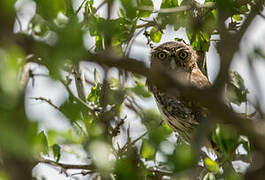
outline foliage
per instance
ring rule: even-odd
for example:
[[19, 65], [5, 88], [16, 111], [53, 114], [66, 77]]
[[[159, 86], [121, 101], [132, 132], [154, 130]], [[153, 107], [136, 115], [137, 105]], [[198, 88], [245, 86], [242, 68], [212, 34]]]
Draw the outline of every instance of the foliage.
[[[7, 165], [0, 169], [0, 179], [16, 179], [19, 173], [20, 179], [29, 179], [33, 163], [41, 162], [59, 166], [62, 172], [68, 175], [68, 170], [72, 168], [80, 170], [80, 174], [95, 179], [99, 177], [106, 179], [162, 179], [166, 177], [173, 179], [191, 179], [197, 176], [202, 179], [243, 179], [243, 172], [236, 172], [232, 164], [235, 158], [242, 155], [241, 151], [245, 151], [249, 160], [253, 152], [250, 145], [254, 134], [246, 134], [233, 124], [229, 125], [221, 123], [234, 120], [211, 115], [212, 126], [211, 133], [207, 134], [216, 148], [212, 149], [215, 159], [208, 153], [201, 155], [201, 149], [194, 144], [189, 145], [181, 141], [166, 124], [161, 123], [163, 119], [157, 109], [145, 108], [141, 105], [141, 101], [153, 100], [151, 94], [145, 85], [145, 78], [139, 75], [131, 73], [123, 67], [118, 69], [117, 76], [109, 75], [110, 67], [117, 65], [118, 61], [127, 59], [133, 42], [139, 32], [144, 32], [148, 44], [159, 43], [164, 35], [167, 26], [173, 26], [176, 32], [183, 27], [190, 44], [196, 51], [205, 55], [209, 50], [211, 37], [217, 33], [223, 38], [221, 26], [223, 13], [228, 26], [226, 32], [233, 33], [224, 35], [239, 34], [241, 25], [251, 12], [249, 7], [257, 1], [246, 1], [242, 3], [232, 0], [206, 0], [203, 5], [193, 1], [162, 0], [160, 10], [157, 14], [153, 13], [154, 7], [153, 0], [116, 0], [120, 5], [116, 17], [102, 17], [97, 11], [105, 6], [110, 15], [116, 1], [110, 0], [104, 1], [96, 8], [93, 0], [83, 0], [78, 8], [74, 8], [72, 0], [34, 0], [36, 11], [25, 29], [19, 29], [17, 33], [12, 32], [15, 19], [20, 27], [19, 4], [9, 0], [0, 0], [0, 17], [4, 17], [5, 21], [0, 22], [0, 131], [0, 160]], [[29, 63], [34, 63], [47, 68], [49, 72], [48, 76], [62, 85], [69, 96], [60, 104], [45, 98], [37, 98], [33, 101], [41, 100], [49, 105], [70, 122], [71, 127], [62, 132], [56, 130], [42, 129], [37, 122], [29, 118], [25, 110], [25, 97], [27, 97], [27, 85], [33, 84], [36, 75], [33, 70], [24, 68]], [[248, 91], [240, 74], [233, 70], [221, 86], [213, 84], [215, 92], [221, 92], [226, 86], [225, 97], [219, 96], [215, 98], [225, 100], [227, 104], [240, 105], [248, 103]], [[77, 154], [72, 146], [79, 145], [80, 150], [84, 151], [91, 162], [86, 167], [62, 163], [66, 145], [70, 147], [72, 154]], [[93, 78], [92, 82], [86, 81], [85, 77], [79, 69], [81, 61], [90, 61], [98, 64], [103, 71], [99, 73], [95, 68], [93, 73], [87, 72]], [[147, 132], [138, 133], [136, 138], [131, 135], [130, 119], [139, 119]], [[261, 48], [256, 48], [248, 58], [256, 58], [265, 59]], [[94, 48], [88, 49], [83, 45], [87, 33], [96, 41], [88, 41], [89, 45]], [[251, 118], [247, 111], [240, 115], [230, 109], [237, 116]], [[122, 135], [123, 142], [117, 144], [114, 139]], [[108, 58], [112, 61], [113, 65], [101, 63]], [[43, 161], [42, 158], [47, 156], [54, 161]], [[23, 78], [27, 78], [24, 87], [20, 85]], [[173, 39], [182, 41], [181, 37], [171, 37]], [[261, 110], [257, 107], [253, 107], [257, 111]], [[137, 67], [132, 70], [144, 68]], [[199, 174], [195, 174], [199, 169]]]

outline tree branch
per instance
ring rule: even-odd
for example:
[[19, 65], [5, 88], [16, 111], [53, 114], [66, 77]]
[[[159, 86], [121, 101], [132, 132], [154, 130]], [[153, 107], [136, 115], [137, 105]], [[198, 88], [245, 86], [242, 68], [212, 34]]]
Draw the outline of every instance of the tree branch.
[[92, 164], [88, 165], [88, 164], [79, 165], [81, 164], [71, 164], [61, 163], [51, 160], [42, 158], [37, 162], [42, 163], [48, 164], [50, 165], [60, 167], [64, 169], [64, 170], [73, 169], [82, 169], [94, 171], [95, 170], [95, 166]]

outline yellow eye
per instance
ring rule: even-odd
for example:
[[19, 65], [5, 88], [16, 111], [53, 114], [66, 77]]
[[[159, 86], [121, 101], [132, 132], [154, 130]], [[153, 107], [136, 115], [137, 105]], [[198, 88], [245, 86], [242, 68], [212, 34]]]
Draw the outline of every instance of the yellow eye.
[[163, 52], [159, 52], [158, 54], [158, 58], [162, 60], [166, 58], [166, 53]]
[[189, 54], [185, 51], [181, 51], [178, 55], [180, 59], [184, 60], [188, 55]]

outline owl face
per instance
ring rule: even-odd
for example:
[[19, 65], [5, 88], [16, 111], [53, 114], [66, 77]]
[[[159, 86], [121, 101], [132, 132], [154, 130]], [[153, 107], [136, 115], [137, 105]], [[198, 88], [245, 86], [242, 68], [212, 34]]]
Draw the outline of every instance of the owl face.
[[155, 61], [159, 62], [163, 64], [168, 68], [173, 70], [178, 69], [180, 68], [184, 70], [188, 70], [191, 67], [196, 64], [197, 58], [196, 52], [189, 46], [184, 43], [180, 42], [175, 42], [171, 42], [163, 43], [157, 47], [153, 48], [151, 54], [151, 64]]

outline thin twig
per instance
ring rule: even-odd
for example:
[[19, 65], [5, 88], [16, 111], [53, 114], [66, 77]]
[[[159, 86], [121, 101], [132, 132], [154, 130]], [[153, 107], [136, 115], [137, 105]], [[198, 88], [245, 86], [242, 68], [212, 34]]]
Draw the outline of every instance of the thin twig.
[[59, 107], [52, 103], [51, 99], [47, 99], [43, 97], [30, 97], [30, 99], [38, 100], [43, 101], [47, 103], [53, 107], [54, 108], [60, 111]]
[[[140, 140], [146, 135], [147, 135], [148, 132], [146, 132], [144, 133], [137, 138], [131, 142], [129, 135], [127, 135], [129, 140], [128, 141], [119, 151], [119, 153], [122, 153], [126, 151], [129, 146], [133, 145]], [[129, 133], [129, 131], [126, 132]]]
[[65, 87], [70, 96], [71, 96], [76, 100], [79, 102], [89, 110], [89, 112], [91, 112], [94, 116], [95, 114], [95, 112], [101, 112], [102, 110], [101, 108], [96, 106], [97, 105], [89, 104], [87, 103], [78, 97], [76, 97], [70, 89], [68, 85], [69, 85], [69, 82], [65, 82], [64, 80], [60, 80], [60, 81]]
[[92, 170], [90, 171], [95, 170], [95, 166], [92, 164], [82, 164], [84, 165], [78, 164], [71, 164], [61, 163], [51, 160], [42, 158], [37, 162], [41, 163], [50, 164], [48, 165], [56, 166], [60, 167], [66, 170], [71, 169], [79, 169]]
[[79, 7], [78, 8], [76, 12], [75, 11], [75, 15], [77, 15], [83, 6], [86, 1], [87, 3], [87, 0], [83, 0], [83, 1]]

